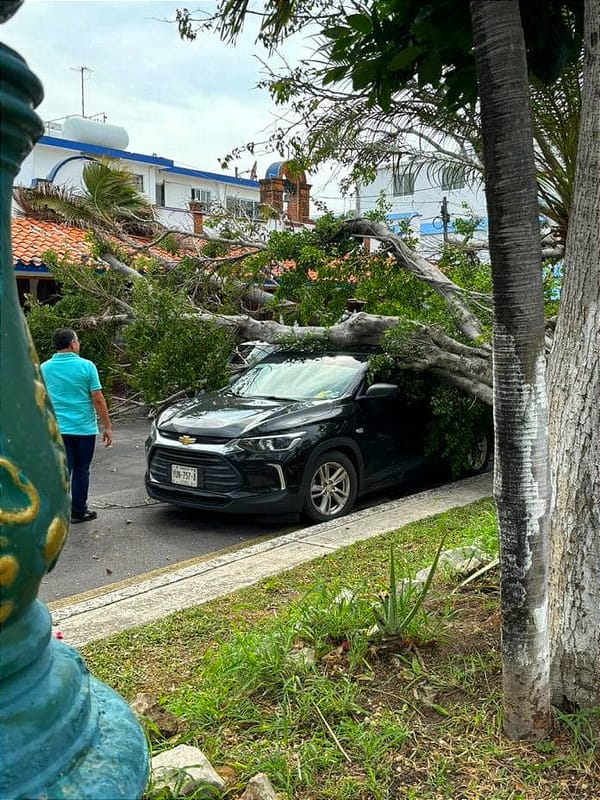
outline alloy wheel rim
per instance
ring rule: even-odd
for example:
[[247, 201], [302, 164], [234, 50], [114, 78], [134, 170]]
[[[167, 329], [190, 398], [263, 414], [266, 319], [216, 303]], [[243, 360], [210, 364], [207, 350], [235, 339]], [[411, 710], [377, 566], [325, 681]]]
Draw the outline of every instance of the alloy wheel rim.
[[351, 494], [351, 479], [345, 468], [337, 462], [326, 462], [320, 466], [313, 477], [310, 493], [313, 506], [321, 513], [326, 516], [332, 516], [339, 513], [346, 505]]
[[474, 470], [481, 469], [486, 461], [488, 448], [487, 437], [479, 441], [469, 454], [469, 467]]

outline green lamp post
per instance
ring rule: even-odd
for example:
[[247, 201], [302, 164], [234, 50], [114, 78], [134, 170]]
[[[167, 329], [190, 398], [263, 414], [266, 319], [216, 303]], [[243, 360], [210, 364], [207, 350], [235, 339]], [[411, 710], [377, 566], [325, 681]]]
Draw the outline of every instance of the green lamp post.
[[[10, 245], [10, 218], [12, 183], [21, 163], [44, 129], [33, 109], [43, 98], [42, 86], [17, 53], [0, 44], [0, 346], [0, 800], [134, 800], [141, 796], [147, 779], [148, 757], [144, 734], [129, 707], [121, 697], [90, 675], [78, 652], [52, 636], [50, 614], [37, 597], [41, 579], [55, 563], [67, 534], [70, 511], [69, 484], [64, 450], [39, 369], [37, 356], [18, 302]], [[0, 5], [0, 23], [10, 17], [22, 2], [15, 0]]]

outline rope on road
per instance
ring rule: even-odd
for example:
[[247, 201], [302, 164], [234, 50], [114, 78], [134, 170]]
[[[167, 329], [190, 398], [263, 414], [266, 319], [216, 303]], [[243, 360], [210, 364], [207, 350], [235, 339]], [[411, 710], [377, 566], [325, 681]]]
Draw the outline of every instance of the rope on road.
[[128, 505], [122, 504], [110, 503], [106, 503], [98, 502], [94, 500], [93, 504], [94, 508], [103, 509], [117, 508], [122, 509], [127, 509], [142, 508], [151, 506], [160, 505], [160, 501], [149, 499], [144, 502], [144, 503]]

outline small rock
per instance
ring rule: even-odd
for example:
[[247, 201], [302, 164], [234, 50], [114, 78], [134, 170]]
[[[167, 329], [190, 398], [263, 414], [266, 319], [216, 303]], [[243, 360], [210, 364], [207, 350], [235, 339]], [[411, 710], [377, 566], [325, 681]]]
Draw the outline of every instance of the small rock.
[[[485, 553], [475, 546], [469, 545], [443, 551], [440, 555], [437, 566], [437, 571], [444, 570], [458, 577], [466, 577], [475, 572], [491, 560]], [[418, 572], [412, 581], [413, 586], [420, 588], [426, 581], [429, 575], [430, 567], [426, 567]], [[406, 590], [409, 581], [403, 581], [400, 585], [399, 591]]]
[[158, 728], [159, 733], [166, 738], [173, 736], [179, 732], [181, 725], [179, 718], [171, 712], [161, 707], [156, 698], [149, 693], [140, 693], [134, 698], [130, 704], [131, 708], [137, 716], [149, 720], [151, 723], [149, 734], [153, 733], [152, 727]]
[[214, 788], [221, 792], [225, 786], [225, 782], [218, 774], [200, 749], [187, 745], [180, 745], [172, 749], [161, 752], [152, 758], [151, 768], [155, 791], [168, 787], [174, 797], [178, 797], [196, 792], [202, 787], [206, 787], [206, 797], [214, 797]]
[[351, 604], [355, 599], [355, 593], [348, 588], [342, 588], [333, 601], [336, 605]]
[[271, 783], [265, 773], [257, 773], [248, 783], [245, 790], [239, 800], [277, 800], [277, 796]]
[[298, 663], [305, 665], [310, 665], [314, 664], [316, 660], [315, 653], [315, 649], [306, 645], [300, 649], [292, 650], [289, 655], [290, 659]]
[[439, 568], [448, 570], [456, 575], [465, 577], [481, 568], [491, 560], [486, 554], [477, 547], [473, 545], [442, 551], [438, 564]]

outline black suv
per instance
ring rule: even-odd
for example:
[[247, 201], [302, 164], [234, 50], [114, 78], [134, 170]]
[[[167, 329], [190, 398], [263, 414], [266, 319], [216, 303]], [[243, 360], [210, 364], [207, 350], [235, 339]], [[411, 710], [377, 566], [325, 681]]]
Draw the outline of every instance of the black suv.
[[[271, 514], [304, 512], [313, 522], [333, 519], [349, 513], [358, 495], [411, 479], [423, 473], [438, 459], [436, 454], [426, 456], [425, 437], [429, 420], [425, 405], [404, 399], [395, 384], [367, 383], [368, 355], [331, 353], [303, 354], [280, 352], [267, 357], [232, 380], [227, 388], [180, 402], [163, 412], [154, 424], [146, 443], [147, 467], [145, 486], [150, 497], [172, 504], [226, 512]], [[481, 461], [473, 470], [483, 468], [490, 454], [488, 445], [481, 451]]]

